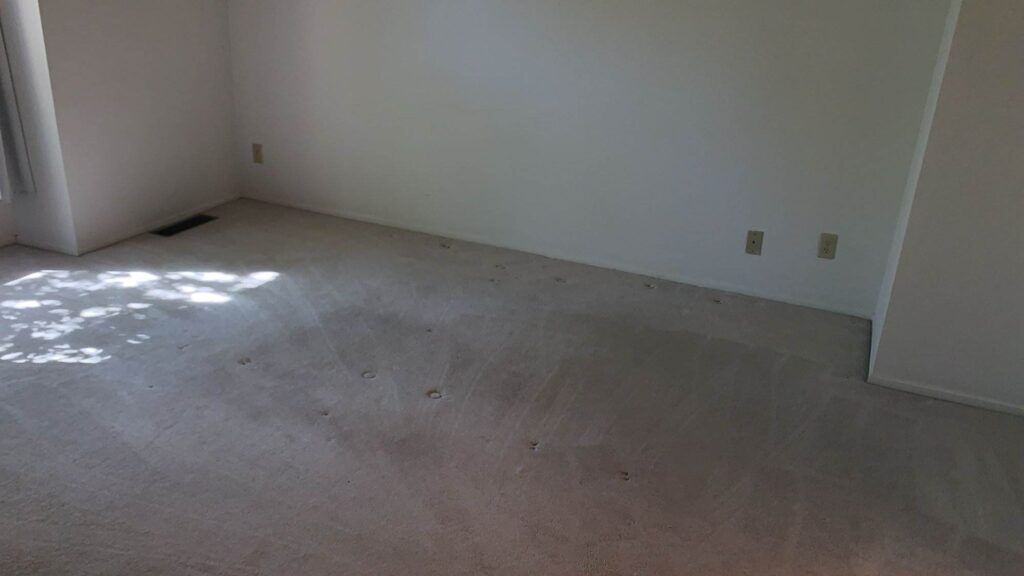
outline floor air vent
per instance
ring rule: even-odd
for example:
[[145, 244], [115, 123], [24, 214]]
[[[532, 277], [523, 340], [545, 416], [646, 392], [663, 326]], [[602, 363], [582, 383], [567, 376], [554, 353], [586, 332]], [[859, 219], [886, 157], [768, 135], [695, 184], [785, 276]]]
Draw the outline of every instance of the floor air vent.
[[206, 223], [216, 220], [216, 217], [203, 214], [199, 214], [178, 222], [151, 232], [161, 236], [168, 237], [173, 236]]

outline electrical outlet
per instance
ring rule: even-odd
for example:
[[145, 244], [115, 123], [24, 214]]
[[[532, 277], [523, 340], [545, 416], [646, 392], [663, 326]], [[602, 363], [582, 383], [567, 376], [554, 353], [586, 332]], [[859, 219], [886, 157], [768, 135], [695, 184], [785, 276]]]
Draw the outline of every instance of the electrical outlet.
[[264, 164], [263, 148], [262, 144], [258, 143], [252, 143], [252, 154], [253, 162], [257, 164]]
[[747, 235], [746, 248], [746, 254], [761, 256], [764, 237], [764, 231], [749, 230]]
[[836, 258], [838, 243], [838, 235], [829, 233], [822, 233], [819, 240], [818, 251], [818, 258], [832, 260]]

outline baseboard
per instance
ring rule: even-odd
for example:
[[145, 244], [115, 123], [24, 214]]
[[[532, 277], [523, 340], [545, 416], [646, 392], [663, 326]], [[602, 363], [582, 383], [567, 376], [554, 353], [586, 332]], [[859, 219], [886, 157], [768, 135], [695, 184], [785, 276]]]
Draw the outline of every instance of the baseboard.
[[213, 201], [201, 204], [159, 219], [132, 228], [111, 239], [106, 239], [84, 247], [80, 246], [77, 255], [83, 255], [118, 243], [128, 239], [174, 223], [200, 212], [207, 211], [232, 201], [239, 199], [239, 195], [232, 195]]
[[748, 287], [732, 285], [684, 275], [640, 268], [627, 263], [597, 258], [587, 258], [553, 249], [519, 245], [507, 244], [472, 234], [441, 230], [395, 219], [383, 218], [371, 215], [279, 199], [270, 199], [242, 194], [241, 198], [337, 217], [469, 242], [528, 253], [565, 261], [629, 273], [762, 299], [831, 312], [869, 320], [870, 316], [861, 311], [828, 305], [818, 302], [758, 291]]
[[884, 377], [872, 376], [868, 378], [869, 383], [922, 396], [932, 397], [937, 399], [984, 409], [1006, 413], [1018, 416], [1024, 416], [1024, 406], [1008, 403], [985, 397], [953, 391], [930, 385]]
[[77, 256], [78, 252], [67, 247], [45, 242], [27, 241], [23, 240], [21, 236], [16, 236], [15, 240], [12, 245], [14, 245], [66, 255], [73, 256]]

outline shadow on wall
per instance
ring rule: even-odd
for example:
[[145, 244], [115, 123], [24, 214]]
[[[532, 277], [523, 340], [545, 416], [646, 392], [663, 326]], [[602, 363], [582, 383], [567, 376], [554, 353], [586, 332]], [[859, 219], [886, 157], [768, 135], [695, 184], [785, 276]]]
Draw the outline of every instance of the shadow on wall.
[[112, 271], [102, 272], [58, 270], [41, 270], [0, 286], [0, 361], [18, 364], [33, 363], [95, 364], [111, 359], [98, 342], [110, 342], [112, 336], [131, 345], [141, 345], [151, 338], [145, 332], [145, 322], [150, 319], [154, 307], [173, 305], [180, 309], [196, 306], [220, 305], [229, 302], [239, 293], [262, 286], [277, 279], [278, 272], [263, 271], [240, 275], [216, 271], [184, 271], [161, 273], [141, 271]]

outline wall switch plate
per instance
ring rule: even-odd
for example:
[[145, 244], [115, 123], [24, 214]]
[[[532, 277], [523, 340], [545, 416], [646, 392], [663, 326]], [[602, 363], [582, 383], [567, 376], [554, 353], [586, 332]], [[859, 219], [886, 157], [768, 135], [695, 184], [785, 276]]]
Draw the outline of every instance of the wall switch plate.
[[761, 256], [764, 236], [764, 231], [749, 230], [747, 235], [746, 248], [746, 254]]
[[263, 149], [262, 144], [256, 143], [252, 143], [252, 154], [253, 162], [257, 164], [263, 164], [264, 162]]
[[836, 256], [838, 244], [838, 235], [829, 233], [822, 233], [819, 240], [818, 251], [818, 258], [833, 260]]

